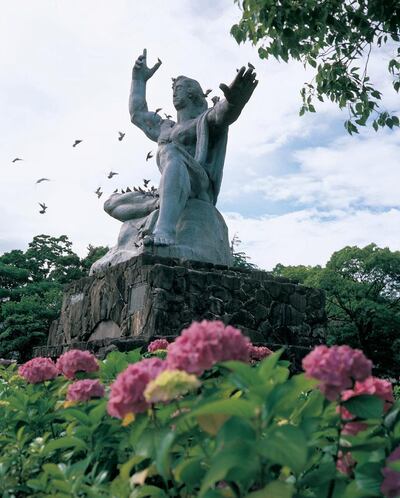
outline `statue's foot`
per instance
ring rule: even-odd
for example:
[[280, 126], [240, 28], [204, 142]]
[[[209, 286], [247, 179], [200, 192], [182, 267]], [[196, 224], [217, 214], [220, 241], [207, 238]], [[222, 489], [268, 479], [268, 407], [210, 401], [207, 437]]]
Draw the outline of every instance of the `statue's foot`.
[[143, 244], [146, 246], [153, 245], [166, 246], [175, 244], [175, 237], [173, 233], [159, 231], [159, 232], [154, 233], [151, 235], [146, 236], [143, 240]]

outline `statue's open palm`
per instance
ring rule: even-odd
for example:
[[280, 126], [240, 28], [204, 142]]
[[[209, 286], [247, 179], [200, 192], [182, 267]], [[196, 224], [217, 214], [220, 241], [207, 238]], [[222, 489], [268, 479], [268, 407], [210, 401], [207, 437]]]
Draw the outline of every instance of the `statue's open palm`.
[[132, 74], [132, 78], [137, 80], [140, 79], [146, 81], [152, 77], [154, 73], [155, 73], [162, 63], [159, 58], [158, 61], [151, 69], [147, 65], [147, 51], [148, 50], [144, 49], [142, 54], [138, 57], [133, 68]]
[[256, 79], [256, 74], [253, 70], [253, 66], [248, 68], [242, 67], [238, 72], [232, 83], [228, 86], [225, 84], [221, 83], [219, 87], [223, 92], [227, 101], [234, 105], [239, 105], [244, 106], [250, 98], [256, 87], [258, 83]]

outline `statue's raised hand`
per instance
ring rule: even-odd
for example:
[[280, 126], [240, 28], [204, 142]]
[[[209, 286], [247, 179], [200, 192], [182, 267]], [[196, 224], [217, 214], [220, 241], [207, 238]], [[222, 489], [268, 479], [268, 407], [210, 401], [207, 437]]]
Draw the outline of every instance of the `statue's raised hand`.
[[228, 86], [225, 84], [221, 83], [219, 87], [223, 92], [228, 103], [235, 105], [244, 106], [250, 98], [258, 83], [256, 79], [256, 74], [253, 70], [254, 68], [249, 64], [248, 70], [243, 66], [238, 72], [232, 83]]
[[133, 68], [132, 73], [132, 79], [146, 81], [153, 76], [162, 63], [159, 58], [157, 62], [151, 69], [147, 65], [147, 49], [144, 49], [142, 54], [138, 57]]

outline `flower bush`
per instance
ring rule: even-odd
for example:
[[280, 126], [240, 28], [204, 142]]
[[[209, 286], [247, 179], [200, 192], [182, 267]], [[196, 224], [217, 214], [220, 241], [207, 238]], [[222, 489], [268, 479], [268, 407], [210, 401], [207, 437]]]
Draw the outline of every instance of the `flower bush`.
[[83, 351], [74, 349], [66, 352], [59, 357], [57, 361], [56, 365], [60, 372], [70, 379], [74, 379], [78, 371], [79, 372], [85, 372], [89, 373], [98, 371], [99, 367], [96, 357], [88, 351]]
[[20, 366], [18, 370], [19, 375], [24, 378], [27, 382], [35, 384], [38, 383], [53, 379], [59, 375], [59, 371], [54, 363], [51, 359], [47, 358], [38, 357], [31, 360]]
[[[288, 362], [282, 359], [283, 351], [253, 350], [249, 340], [238, 330], [218, 322], [193, 323], [168, 347], [166, 360], [158, 358], [157, 353], [134, 351], [126, 353], [112, 352], [101, 362], [92, 359], [86, 372], [82, 369], [81, 354], [63, 355], [57, 363], [64, 374], [47, 379], [49, 371], [38, 366], [51, 363], [38, 360], [20, 367], [18, 376], [14, 365], [0, 367], [0, 496], [7, 498], [38, 497], [146, 498], [216, 498], [220, 497], [267, 498], [394, 498], [400, 496], [400, 402], [394, 400], [390, 382], [372, 376], [371, 363], [361, 352], [344, 346], [320, 346], [304, 358], [304, 373], [290, 375]], [[77, 373], [91, 378], [75, 380]]]

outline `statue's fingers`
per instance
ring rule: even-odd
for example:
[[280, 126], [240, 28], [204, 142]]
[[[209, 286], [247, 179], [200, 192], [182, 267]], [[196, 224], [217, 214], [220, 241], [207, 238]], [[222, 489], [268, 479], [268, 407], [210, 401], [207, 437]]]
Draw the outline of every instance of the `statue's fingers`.
[[142, 59], [146, 60], [147, 58], [147, 50], [145, 47], [143, 50]]
[[162, 63], [163, 62], [159, 59], [158, 61], [150, 70], [151, 75], [153, 75], [158, 69]]
[[248, 79], [250, 80], [252, 76], [253, 72], [253, 69], [250, 67], [244, 72], [243, 77], [244, 79]]
[[232, 84], [234, 84], [238, 81], [242, 79], [243, 75], [245, 72], [246, 69], [243, 65], [237, 73], [234, 79]]
[[229, 88], [226, 84], [222, 83], [219, 86], [219, 87], [224, 94], [225, 95], [227, 95], [229, 92]]

